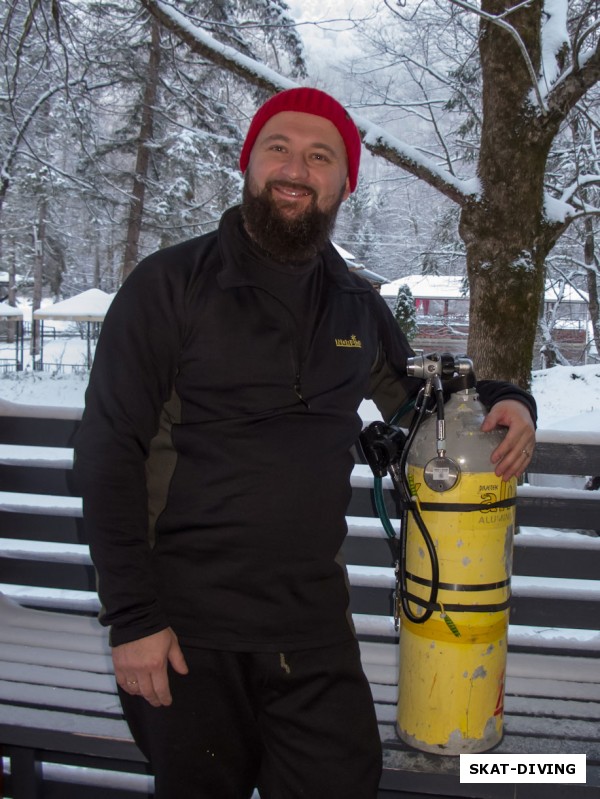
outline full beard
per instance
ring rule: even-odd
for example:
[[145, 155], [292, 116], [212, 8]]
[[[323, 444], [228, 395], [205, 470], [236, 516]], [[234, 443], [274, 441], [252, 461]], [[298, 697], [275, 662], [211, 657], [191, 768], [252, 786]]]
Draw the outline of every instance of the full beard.
[[328, 210], [318, 209], [315, 192], [307, 186], [298, 186], [294, 184], [297, 189], [310, 191], [311, 195], [311, 205], [303, 212], [291, 217], [285, 216], [273, 199], [271, 191], [272, 182], [268, 182], [259, 193], [254, 194], [250, 186], [250, 180], [247, 172], [244, 183], [241, 211], [246, 230], [255, 243], [269, 256], [278, 263], [297, 264], [313, 259], [329, 242], [343, 197], [343, 188], [338, 199]]

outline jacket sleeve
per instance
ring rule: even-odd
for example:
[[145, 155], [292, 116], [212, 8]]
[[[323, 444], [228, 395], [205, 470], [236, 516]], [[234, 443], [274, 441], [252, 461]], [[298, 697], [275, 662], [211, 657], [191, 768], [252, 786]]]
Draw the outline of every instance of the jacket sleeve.
[[[375, 312], [378, 322], [379, 347], [376, 359], [371, 370], [369, 390], [365, 398], [373, 400], [385, 421], [390, 421], [399, 411], [410, 406], [417, 394], [422, 382], [407, 375], [406, 369], [407, 359], [415, 354], [389, 308], [381, 296], [374, 292]], [[401, 416], [406, 415], [402, 411]]]
[[101, 331], [86, 393], [86, 406], [75, 442], [75, 480], [83, 499], [84, 527], [98, 578], [98, 591], [103, 608], [100, 618], [102, 624], [111, 626], [111, 644], [116, 645], [152, 634], [168, 626], [154, 587], [151, 566], [152, 553], [148, 533], [148, 508], [145, 468], [150, 443], [157, 430], [162, 407], [171, 394], [180, 350], [182, 293], [157, 257], [152, 257], [136, 267], [112, 302]]
[[516, 400], [526, 405], [530, 413], [535, 426], [537, 423], [537, 406], [534, 397], [528, 392], [516, 385], [505, 381], [489, 380], [482, 380], [477, 382], [477, 390], [481, 401], [488, 409], [498, 402], [504, 400], [509, 399]]

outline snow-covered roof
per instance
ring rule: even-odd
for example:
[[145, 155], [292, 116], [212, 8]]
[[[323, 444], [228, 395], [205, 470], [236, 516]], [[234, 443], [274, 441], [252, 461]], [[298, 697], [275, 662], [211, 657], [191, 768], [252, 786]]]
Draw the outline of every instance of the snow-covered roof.
[[588, 293], [584, 291], [575, 288], [569, 284], [563, 285], [562, 282], [546, 280], [545, 287], [545, 302], [557, 302], [560, 294], [562, 301], [573, 303], [587, 303], [589, 299]]
[[12, 306], [7, 303], [2, 302], [0, 305], [0, 319], [23, 320], [23, 315], [22, 311], [18, 308]]
[[99, 289], [93, 288], [73, 297], [35, 311], [33, 315], [33, 319], [59, 319], [79, 321], [102, 322], [114, 296]]
[[416, 274], [404, 276], [386, 284], [381, 287], [381, 296], [395, 298], [401, 286], [407, 285], [415, 298], [424, 299], [466, 299], [469, 295], [464, 293], [465, 280], [464, 276], [442, 276]]
[[[401, 277], [381, 287], [381, 293], [382, 297], [396, 298], [401, 285], [408, 285], [412, 294], [415, 299], [467, 299], [469, 295], [468, 286], [465, 276], [458, 275], [442, 276], [415, 274]], [[569, 284], [565, 285], [560, 284], [556, 281], [546, 280], [545, 302], [556, 302], [560, 293], [564, 302], [577, 303], [588, 303], [588, 293], [574, 288]]]

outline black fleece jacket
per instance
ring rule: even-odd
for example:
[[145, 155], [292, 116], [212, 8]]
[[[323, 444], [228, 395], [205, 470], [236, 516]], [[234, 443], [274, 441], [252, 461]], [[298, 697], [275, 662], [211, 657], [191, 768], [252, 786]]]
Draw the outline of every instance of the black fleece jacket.
[[[351, 274], [331, 244], [302, 273], [319, 296], [304, 330], [267, 270], [281, 273], [281, 266], [268, 263], [245, 236], [237, 207], [224, 214], [218, 231], [155, 253], [138, 265], [115, 297], [103, 326], [86, 396], [86, 408], [76, 441], [76, 475], [83, 498], [85, 527], [97, 572], [103, 624], [110, 625], [113, 646], [171, 627], [184, 645], [245, 651], [276, 651], [328, 645], [351, 638], [345, 572], [336, 557], [346, 533], [345, 514], [350, 495], [351, 451], [362, 426], [357, 410], [363, 398], [372, 396], [387, 416], [392, 404], [399, 407], [419, 384], [405, 375], [406, 358], [413, 353], [383, 300], [361, 277]], [[487, 405], [506, 397], [521, 399], [536, 413], [532, 398], [512, 385], [487, 381], [479, 386], [482, 399]]]

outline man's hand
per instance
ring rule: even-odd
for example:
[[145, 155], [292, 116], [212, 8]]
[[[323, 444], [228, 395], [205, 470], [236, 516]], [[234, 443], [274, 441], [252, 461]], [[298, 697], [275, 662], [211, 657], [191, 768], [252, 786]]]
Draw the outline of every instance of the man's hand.
[[487, 416], [481, 428], [486, 433], [498, 426], [509, 428], [503, 441], [494, 451], [491, 456], [491, 460], [495, 467], [495, 473], [507, 482], [513, 476], [521, 477], [531, 459], [535, 445], [535, 427], [528, 408], [524, 403], [514, 400], [506, 399], [494, 404]]
[[113, 648], [112, 655], [116, 678], [120, 687], [129, 694], [142, 696], [153, 706], [170, 705], [172, 702], [167, 673], [168, 662], [176, 672], [183, 675], [188, 673], [188, 668], [174, 632], [170, 627], [157, 633]]

